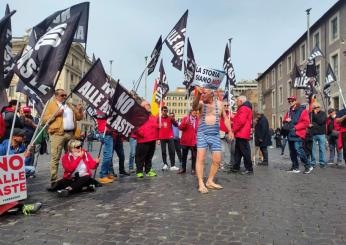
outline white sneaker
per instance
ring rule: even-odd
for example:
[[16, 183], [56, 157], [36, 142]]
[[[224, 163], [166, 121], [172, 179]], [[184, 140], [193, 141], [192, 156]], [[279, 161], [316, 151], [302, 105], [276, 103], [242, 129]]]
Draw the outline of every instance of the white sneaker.
[[166, 164], [164, 164], [162, 168], [162, 170], [167, 170], [168, 169], [168, 165]]
[[180, 169], [179, 168], [175, 166], [174, 166], [170, 167], [171, 172], [172, 171], [176, 171]]

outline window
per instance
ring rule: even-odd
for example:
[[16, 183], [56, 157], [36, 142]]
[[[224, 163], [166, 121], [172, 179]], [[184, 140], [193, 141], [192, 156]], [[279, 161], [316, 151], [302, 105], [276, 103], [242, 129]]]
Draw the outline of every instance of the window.
[[15, 95], [15, 89], [16, 87], [12, 85], [9, 87], [9, 97], [14, 97]]
[[338, 51], [335, 53], [331, 54], [330, 61], [331, 66], [337, 79], [339, 80], [339, 58]]
[[281, 85], [279, 88], [279, 102], [281, 106], [283, 103], [283, 88]]
[[272, 116], [272, 128], [274, 128], [275, 130], [276, 126], [276, 116], [274, 113]]
[[304, 42], [300, 47], [300, 63], [304, 63], [306, 60], [306, 45]]
[[333, 107], [337, 112], [339, 109], [339, 96], [335, 96], [337, 97], [333, 97]]
[[281, 79], [282, 77], [282, 64], [281, 62], [278, 66], [278, 79]]
[[291, 54], [287, 56], [287, 73], [289, 74], [292, 70], [293, 67], [292, 62], [292, 55]]
[[329, 40], [330, 44], [331, 44], [336, 41], [339, 37], [339, 17], [338, 12], [337, 14], [333, 16], [330, 20], [329, 25]]
[[74, 78], [73, 74], [70, 74], [70, 83], [73, 83], [73, 78]]
[[272, 94], [271, 98], [272, 104], [272, 109], [276, 108], [275, 107], [276, 101], [275, 94], [275, 90], [276, 89], [272, 90]]
[[321, 47], [320, 44], [321, 40], [320, 39], [320, 32], [319, 30], [317, 31], [313, 34], [313, 48], [317, 46], [320, 47]]
[[273, 69], [271, 73], [271, 77], [272, 85], [274, 85], [276, 80], [275, 77], [275, 69]]
[[280, 129], [282, 127], [283, 123], [283, 117], [281, 115], [279, 119], [281, 119], [279, 121], [280, 125]]
[[290, 79], [287, 84], [287, 97], [289, 97], [293, 95], [292, 81]]
[[269, 75], [267, 75], [266, 78], [266, 89], [270, 88], [269, 87]]

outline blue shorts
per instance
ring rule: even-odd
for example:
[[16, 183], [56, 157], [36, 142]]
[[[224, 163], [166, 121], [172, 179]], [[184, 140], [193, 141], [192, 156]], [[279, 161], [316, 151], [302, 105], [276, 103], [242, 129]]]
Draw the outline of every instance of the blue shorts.
[[221, 149], [221, 141], [219, 133], [207, 135], [201, 132], [198, 132], [197, 135], [197, 148], [211, 148], [209, 149], [213, 152], [223, 151]]

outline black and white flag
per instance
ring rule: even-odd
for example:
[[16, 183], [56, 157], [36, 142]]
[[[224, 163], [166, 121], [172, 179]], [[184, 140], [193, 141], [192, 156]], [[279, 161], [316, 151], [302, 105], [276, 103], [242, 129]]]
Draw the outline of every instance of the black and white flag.
[[23, 83], [22, 81], [18, 81], [16, 91], [21, 93], [27, 96], [29, 100], [30, 100], [32, 104], [35, 104], [35, 108], [38, 114], [41, 115], [43, 111], [44, 107], [44, 105], [42, 101], [38, 95], [30, 88]]
[[156, 44], [154, 49], [151, 54], [149, 63], [148, 63], [147, 67], [148, 71], [148, 75], [149, 75], [154, 71], [160, 55], [162, 48], [162, 36], [160, 36], [160, 37]]
[[94, 108], [90, 106], [89, 105], [86, 109], [86, 113], [88, 114], [90, 118], [96, 118], [98, 114], [97, 115], [97, 110]]
[[307, 87], [307, 85], [308, 79], [305, 78], [307, 77], [303, 75], [300, 70], [296, 63], [294, 69], [292, 76], [292, 80], [294, 81], [293, 86], [295, 88], [299, 89], [303, 89]]
[[11, 21], [11, 17], [16, 11], [10, 12], [9, 6], [7, 3], [6, 8], [5, 15], [0, 21], [0, 88], [1, 90], [9, 88], [12, 79], [14, 74], [13, 68], [14, 66], [14, 55], [12, 51], [12, 36]]
[[173, 59], [171, 60], [173, 67], [174, 67], [179, 70], [182, 70], [185, 39], [186, 27], [188, 15], [188, 9], [184, 14], [168, 35], [166, 39], [165, 38], [165, 42], [173, 54]]
[[107, 125], [114, 130], [126, 137], [128, 137], [132, 131], [136, 129], [142, 125], [148, 120], [149, 116], [148, 112], [137, 102], [133, 95], [129, 92], [122, 86], [121, 86], [119, 82], [116, 86], [112, 102], [112, 111], [110, 116], [107, 120]]
[[317, 72], [316, 67], [315, 59], [309, 59], [307, 62], [305, 76], [306, 74], [306, 77], [310, 78], [315, 77], [317, 76]]
[[316, 58], [317, 57], [323, 57], [323, 54], [319, 47], [318, 48], [317, 44], [311, 52], [310, 57], [309, 55], [308, 60], [312, 60]]
[[227, 80], [226, 79], [226, 84], [228, 84], [232, 86], [235, 86], [236, 81], [235, 76], [234, 68], [231, 62], [231, 59], [228, 45], [227, 43], [225, 50], [224, 58], [224, 62], [223, 64], [224, 70], [226, 74]]
[[334, 73], [332, 68], [331, 67], [329, 63], [328, 66], [325, 79], [325, 85], [330, 84], [334, 82], [336, 82], [337, 79]]
[[45, 103], [53, 96], [56, 77], [63, 67], [71, 45], [72, 43], [74, 34], [78, 25], [80, 14], [79, 14], [70, 18], [65, 22], [56, 26], [48, 31], [47, 30], [49, 26], [35, 26], [30, 37], [29, 43], [26, 47], [20, 59], [16, 63], [14, 70], [16, 74], [23, 83], [32, 89], [41, 99]]
[[191, 85], [193, 82], [194, 77], [196, 68], [196, 64], [193, 51], [192, 48], [189, 38], [188, 37], [187, 46], [187, 63], [184, 62], [184, 80], [183, 84], [184, 84], [187, 90], [190, 90]]
[[107, 75], [100, 59], [98, 59], [92, 66], [82, 79], [77, 85], [74, 89], [73, 92], [89, 105], [95, 109], [105, 114], [109, 114], [111, 110], [111, 101], [113, 97], [115, 90], [114, 86], [110, 83]]
[[156, 94], [155, 101], [159, 104], [163, 101], [169, 90], [169, 88], [167, 80], [165, 71], [163, 66], [163, 62], [161, 58], [161, 61], [159, 71], [159, 75], [158, 82], [156, 90]]
[[331, 103], [331, 99], [330, 101], [331, 95], [331, 84], [325, 84], [323, 89], [323, 93], [325, 98], [328, 103], [329, 106]]

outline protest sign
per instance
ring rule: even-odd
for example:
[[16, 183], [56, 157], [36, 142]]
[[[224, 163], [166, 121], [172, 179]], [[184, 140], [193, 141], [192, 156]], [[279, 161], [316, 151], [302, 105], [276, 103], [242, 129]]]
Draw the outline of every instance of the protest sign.
[[217, 90], [221, 83], [225, 75], [225, 72], [197, 65], [196, 68], [193, 85], [210, 89]]
[[24, 156], [21, 154], [15, 154], [17, 155], [3, 156], [0, 157], [0, 205], [4, 204], [9, 203], [27, 198], [27, 190], [25, 172]]

